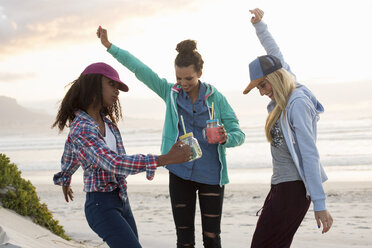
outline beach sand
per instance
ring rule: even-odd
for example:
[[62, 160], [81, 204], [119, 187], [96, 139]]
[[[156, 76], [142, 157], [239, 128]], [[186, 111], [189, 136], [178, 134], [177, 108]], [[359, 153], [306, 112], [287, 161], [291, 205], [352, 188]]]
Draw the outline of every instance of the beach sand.
[[[292, 248], [323, 247], [327, 248], [372, 247], [372, 166], [354, 166], [352, 167], [327, 167], [326, 171], [330, 179], [324, 185], [327, 195], [327, 206], [334, 219], [333, 228], [326, 234], [321, 234], [321, 229], [318, 229], [313, 215], [312, 205], [294, 238]], [[69, 242], [62, 240], [56, 243], [56, 237], [42, 232], [38, 229], [14, 221], [14, 226], [10, 227], [6, 222], [15, 218], [10, 216], [9, 210], [0, 209], [0, 225], [11, 238], [9, 243], [15, 244], [24, 242], [16, 232], [21, 232], [24, 236], [32, 231], [38, 233], [33, 236], [35, 242], [46, 244], [45, 246], [34, 246], [29, 242], [21, 247], [108, 247], [89, 227], [85, 220], [84, 209], [85, 194], [82, 190], [82, 173], [80, 169], [73, 178], [72, 187], [75, 193], [74, 202], [65, 203], [60, 187], [52, 184], [53, 171], [23, 172], [21, 176], [30, 180], [35, 185], [41, 201], [47, 203], [54, 216], [64, 227], [66, 232], [75, 242]], [[249, 247], [257, 219], [256, 213], [261, 207], [269, 190], [271, 169], [236, 169], [229, 171], [230, 183], [226, 186], [222, 222], [222, 246], [226, 248], [244, 248]], [[147, 181], [144, 174], [128, 176], [128, 190], [132, 210], [136, 220], [142, 246], [152, 248], [176, 247], [176, 240], [175, 229], [172, 217], [168, 188], [168, 172], [164, 169], [159, 169], [153, 181]], [[196, 248], [202, 248], [200, 213], [197, 209], [195, 223]], [[19, 217], [22, 221], [27, 221], [27, 218]]]

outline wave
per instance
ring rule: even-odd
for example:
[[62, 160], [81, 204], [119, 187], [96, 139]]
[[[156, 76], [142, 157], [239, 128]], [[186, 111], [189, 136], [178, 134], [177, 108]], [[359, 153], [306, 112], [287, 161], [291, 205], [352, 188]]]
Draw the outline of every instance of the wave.
[[[318, 130], [318, 139], [317, 144], [321, 160], [324, 166], [332, 166], [339, 165], [343, 166], [354, 165], [372, 165], [372, 120], [326, 121], [319, 123]], [[11, 161], [17, 164], [21, 170], [58, 170], [60, 166], [60, 159], [63, 152], [66, 135], [22, 136], [8, 136], [0, 137], [0, 153], [4, 153], [10, 157]], [[229, 168], [256, 168], [271, 167], [271, 163], [270, 146], [265, 139], [263, 127], [255, 124], [242, 128], [246, 135], [245, 143], [241, 146], [227, 149], [227, 160]], [[122, 136], [125, 147], [128, 154], [135, 154], [139, 153], [146, 154], [159, 154], [160, 150], [162, 129], [134, 129], [122, 131]]]

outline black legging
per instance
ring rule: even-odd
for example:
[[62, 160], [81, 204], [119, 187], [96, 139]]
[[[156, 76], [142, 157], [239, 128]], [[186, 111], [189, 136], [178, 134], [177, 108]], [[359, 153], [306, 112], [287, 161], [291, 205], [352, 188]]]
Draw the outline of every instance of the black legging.
[[180, 248], [184, 247], [193, 248], [195, 244], [194, 223], [195, 218], [196, 196], [198, 190], [199, 203], [201, 215], [203, 235], [204, 248], [221, 248], [220, 231], [221, 233], [220, 227], [224, 194], [224, 186], [203, 184], [183, 179], [169, 172], [169, 189], [172, 207], [173, 216], [177, 232], [177, 247]]

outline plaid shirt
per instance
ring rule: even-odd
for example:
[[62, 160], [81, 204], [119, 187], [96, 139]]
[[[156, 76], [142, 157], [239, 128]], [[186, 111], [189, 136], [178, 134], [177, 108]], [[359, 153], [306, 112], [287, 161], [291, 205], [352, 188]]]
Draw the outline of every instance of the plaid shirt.
[[126, 184], [126, 177], [130, 174], [135, 174], [146, 171], [146, 176], [148, 180], [152, 180], [154, 176], [157, 165], [158, 156], [137, 154], [138, 155], [126, 155], [120, 133], [116, 125], [103, 116], [104, 122], [108, 124], [116, 139], [118, 154], [112, 151], [106, 144], [103, 137], [100, 132], [98, 124], [84, 111], [78, 110], [75, 114], [75, 118], [72, 123], [70, 129], [65, 145], [64, 152], [61, 161], [61, 172], [54, 175], [53, 180], [56, 185], [70, 186], [71, 178], [75, 171], [81, 166], [84, 171], [84, 192], [109, 192], [114, 190], [119, 187], [120, 191], [120, 196], [124, 201], [127, 197]]

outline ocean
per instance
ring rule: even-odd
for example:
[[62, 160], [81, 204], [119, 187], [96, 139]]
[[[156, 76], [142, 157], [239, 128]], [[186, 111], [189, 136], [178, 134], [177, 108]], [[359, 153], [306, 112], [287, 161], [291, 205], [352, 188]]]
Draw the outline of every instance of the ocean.
[[[322, 164], [325, 166], [342, 166], [365, 165], [372, 165], [372, 119], [357, 119], [359, 120], [321, 121], [318, 124], [318, 137], [317, 144]], [[11, 162], [15, 163], [21, 171], [37, 171], [50, 170], [55, 171], [60, 169], [60, 159], [63, 151], [66, 134], [57, 134], [57, 130], [55, 135], [16, 135], [0, 137], [0, 153], [4, 153], [10, 158]], [[242, 128], [246, 135], [245, 143], [238, 147], [227, 149], [227, 155], [228, 167], [240, 169], [247, 168], [271, 168], [271, 162], [270, 147], [264, 137], [263, 125], [256, 123], [246, 123]], [[142, 129], [129, 129], [123, 131], [122, 135], [127, 154], [134, 154], [138, 153], [147, 154], [159, 154], [161, 141], [161, 129], [148, 130]]]

